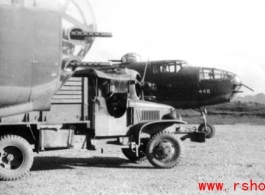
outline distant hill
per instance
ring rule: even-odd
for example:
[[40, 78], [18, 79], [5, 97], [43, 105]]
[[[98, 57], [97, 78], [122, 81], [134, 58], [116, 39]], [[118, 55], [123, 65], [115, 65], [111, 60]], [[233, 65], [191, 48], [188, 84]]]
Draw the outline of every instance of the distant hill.
[[257, 93], [259, 94], [253, 95], [254, 96], [249, 95], [242, 97], [240, 96], [236, 96], [234, 100], [235, 102], [239, 101], [244, 102], [256, 102], [261, 104], [265, 104], [265, 94], [261, 93]]

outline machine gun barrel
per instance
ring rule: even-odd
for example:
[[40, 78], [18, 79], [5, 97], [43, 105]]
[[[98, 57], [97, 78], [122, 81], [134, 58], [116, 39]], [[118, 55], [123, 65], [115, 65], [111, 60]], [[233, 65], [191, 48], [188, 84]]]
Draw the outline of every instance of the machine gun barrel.
[[84, 39], [86, 37], [112, 37], [112, 33], [104, 32], [87, 32], [79, 30], [77, 31], [71, 31], [70, 34], [71, 39], [78, 39], [76, 40]]

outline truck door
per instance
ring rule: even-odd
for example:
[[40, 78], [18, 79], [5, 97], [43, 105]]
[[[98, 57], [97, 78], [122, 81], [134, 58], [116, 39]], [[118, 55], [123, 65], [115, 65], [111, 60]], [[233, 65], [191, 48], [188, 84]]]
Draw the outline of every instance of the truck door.
[[95, 100], [94, 105], [95, 103], [95, 131], [97, 136], [109, 136], [124, 135], [127, 124], [127, 117], [126, 112], [127, 108], [128, 90], [128, 82], [119, 80], [103, 80], [98, 80], [98, 95]]

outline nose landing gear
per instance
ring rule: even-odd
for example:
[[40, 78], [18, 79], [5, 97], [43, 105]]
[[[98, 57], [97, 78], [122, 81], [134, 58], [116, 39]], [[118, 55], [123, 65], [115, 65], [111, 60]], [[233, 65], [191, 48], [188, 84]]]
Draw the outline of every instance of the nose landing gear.
[[205, 132], [205, 137], [208, 138], [212, 138], [215, 134], [215, 130], [214, 126], [208, 123], [207, 122], [206, 113], [207, 115], [207, 111], [204, 107], [203, 109], [200, 109], [200, 112], [203, 117], [204, 122], [203, 123], [199, 125], [198, 130], [198, 131], [203, 132]]

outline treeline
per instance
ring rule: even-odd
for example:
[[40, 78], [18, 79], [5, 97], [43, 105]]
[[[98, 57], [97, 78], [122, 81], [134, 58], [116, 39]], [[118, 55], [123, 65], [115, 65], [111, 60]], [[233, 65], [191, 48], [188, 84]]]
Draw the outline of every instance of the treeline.
[[[212, 124], [250, 124], [265, 125], [265, 104], [264, 104], [249, 102], [248, 103], [237, 101], [238, 102], [234, 102], [217, 105], [207, 107], [207, 121], [211, 123]], [[199, 124], [203, 122], [202, 117], [200, 117], [200, 113], [196, 112], [192, 110], [182, 110], [181, 115], [184, 121], [188, 122], [190, 124]]]
[[254, 102], [247, 102], [249, 103], [244, 102], [236, 101], [238, 102], [234, 102], [210, 106], [207, 108], [209, 116], [210, 115], [214, 115], [218, 114], [223, 115], [234, 115], [238, 116], [249, 115], [263, 117], [265, 117], [265, 104], [262, 104]]

